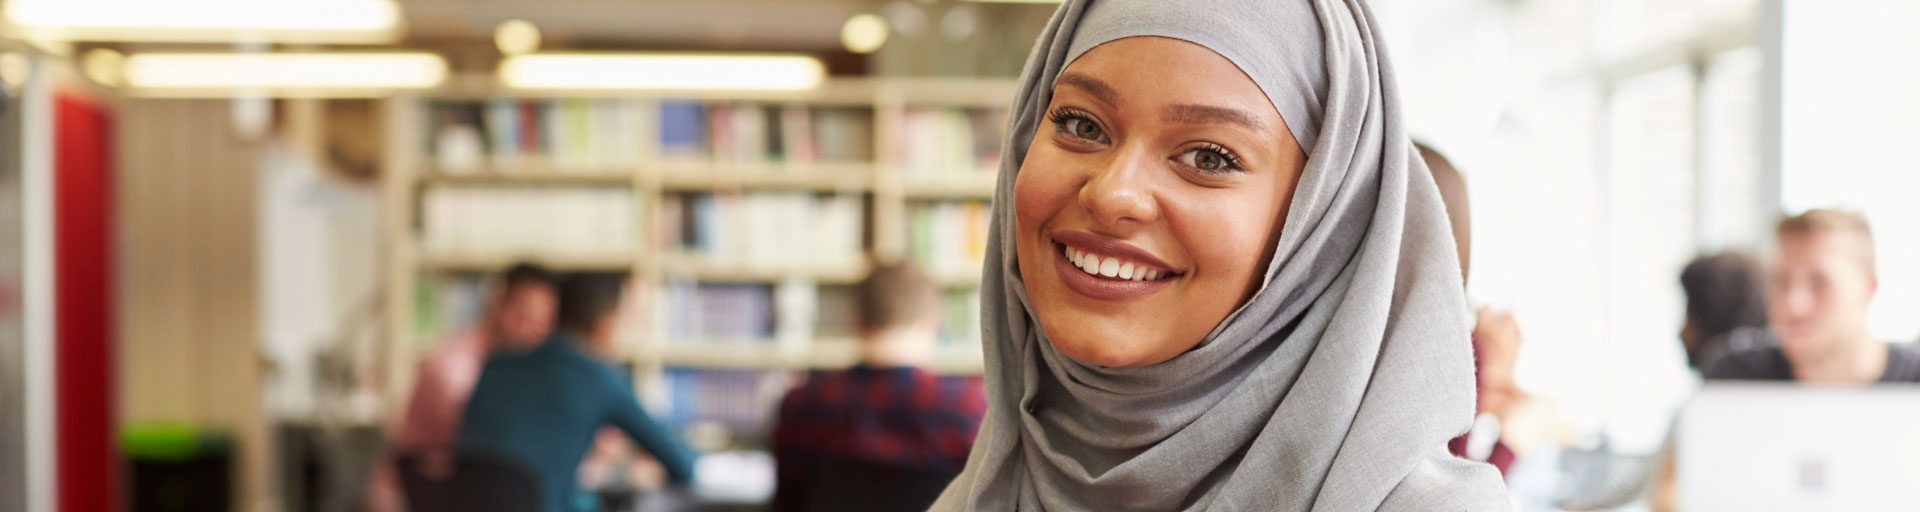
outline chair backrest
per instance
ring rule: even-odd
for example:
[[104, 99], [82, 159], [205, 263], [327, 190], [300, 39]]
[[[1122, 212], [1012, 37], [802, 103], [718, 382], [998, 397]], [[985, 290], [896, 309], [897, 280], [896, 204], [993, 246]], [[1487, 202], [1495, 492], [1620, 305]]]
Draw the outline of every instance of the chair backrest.
[[925, 511], [958, 473], [911, 469], [868, 461], [842, 458], [826, 461], [814, 472], [808, 483], [806, 510], [817, 511], [836, 511], [851, 510], [880, 512], [895, 511]]
[[451, 507], [446, 502], [447, 486], [451, 479], [444, 477], [437, 478], [427, 474], [423, 467], [422, 457], [415, 455], [403, 455], [394, 459], [393, 463], [406, 501], [407, 510], [412, 511], [428, 512], [440, 510], [447, 510]]
[[537, 480], [518, 463], [498, 457], [469, 454], [462, 454], [457, 457], [453, 474], [444, 480], [436, 480], [421, 473], [417, 460], [405, 457], [398, 461], [402, 483], [405, 488], [409, 510], [413, 512], [538, 512], [542, 510], [542, 496]]

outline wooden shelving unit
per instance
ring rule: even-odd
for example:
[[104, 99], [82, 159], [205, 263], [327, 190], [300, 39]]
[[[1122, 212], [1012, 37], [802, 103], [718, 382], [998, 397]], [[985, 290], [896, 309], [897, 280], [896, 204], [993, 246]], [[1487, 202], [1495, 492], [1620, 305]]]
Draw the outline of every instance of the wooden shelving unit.
[[[654, 306], [624, 343], [643, 396], [668, 366], [731, 369], [798, 370], [845, 367], [858, 359], [854, 340], [832, 337], [798, 340], [669, 340], [661, 304], [664, 282], [852, 284], [864, 276], [870, 261], [898, 261], [908, 256], [905, 218], [910, 202], [991, 200], [995, 177], [986, 173], [913, 174], [897, 168], [903, 114], [910, 108], [1004, 108], [1014, 92], [1014, 83], [1004, 80], [833, 80], [814, 90], [794, 92], [711, 92], [610, 93], [603, 91], [505, 91], [483, 80], [459, 79], [433, 93], [389, 98], [385, 103], [387, 151], [384, 161], [384, 202], [389, 213], [386, 229], [388, 345], [386, 375], [390, 408], [410, 386], [417, 353], [431, 341], [415, 339], [415, 286], [422, 273], [495, 271], [517, 261], [535, 261], [561, 271], [626, 270], [634, 276], [634, 299]], [[756, 191], [855, 194], [867, 199], [862, 221], [868, 235], [864, 257], [842, 263], [760, 264], [702, 258], [655, 246], [656, 210], [669, 194], [702, 193], [727, 194]], [[422, 191], [442, 186], [519, 187], [603, 187], [633, 194], [633, 250], [546, 254], [540, 253], [490, 254], [427, 248], [421, 240]], [[460, 168], [442, 168], [427, 151], [430, 104], [436, 101], [485, 100], [502, 97], [542, 100], [572, 98], [633, 100], [638, 132], [630, 134], [638, 156], [629, 164], [581, 163], [531, 155], [494, 159]], [[680, 100], [855, 108], [871, 112], [872, 161], [843, 162], [825, 161], [803, 165], [665, 157], [659, 149], [660, 101]], [[981, 352], [976, 342], [941, 345], [934, 368], [945, 373], [968, 374], [981, 372]], [[941, 284], [958, 289], [978, 286], [978, 271], [929, 269]]]
[[[849, 367], [858, 359], [857, 340], [843, 338], [820, 338], [811, 341], [808, 346], [791, 348], [772, 342], [753, 340], [703, 340], [680, 342], [670, 340], [651, 356], [661, 365], [741, 369], [832, 369]], [[936, 350], [933, 366], [936, 371], [953, 374], [973, 374], [983, 370], [982, 355], [972, 346], [943, 346]]]
[[557, 271], [597, 271], [630, 270], [636, 258], [629, 254], [610, 253], [600, 254], [554, 254], [515, 256], [508, 254], [451, 254], [430, 253], [421, 255], [417, 264], [419, 268], [427, 270], [487, 272], [496, 271], [518, 262], [527, 261], [539, 264]]
[[904, 181], [902, 192], [905, 197], [913, 199], [991, 199], [996, 185], [995, 175], [960, 175], [958, 176], [924, 177], [909, 177]]
[[782, 280], [798, 278], [825, 284], [847, 284], [856, 282], [865, 276], [868, 270], [867, 262], [860, 261], [849, 261], [836, 263], [784, 264], [762, 264], [750, 262], [725, 262], [681, 255], [672, 255], [661, 258], [660, 273], [668, 277], [685, 278], [706, 282], [777, 282]]

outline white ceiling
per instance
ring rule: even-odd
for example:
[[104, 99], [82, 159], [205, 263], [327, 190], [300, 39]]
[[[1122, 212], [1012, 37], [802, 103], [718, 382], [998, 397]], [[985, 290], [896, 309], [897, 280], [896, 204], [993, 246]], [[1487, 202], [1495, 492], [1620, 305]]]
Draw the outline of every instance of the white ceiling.
[[408, 22], [409, 38], [431, 40], [488, 39], [498, 22], [518, 18], [534, 22], [548, 42], [571, 46], [616, 45], [680, 47], [782, 49], [838, 48], [840, 26], [848, 17], [863, 12], [878, 12], [881, 2], [833, 0], [399, 0]]

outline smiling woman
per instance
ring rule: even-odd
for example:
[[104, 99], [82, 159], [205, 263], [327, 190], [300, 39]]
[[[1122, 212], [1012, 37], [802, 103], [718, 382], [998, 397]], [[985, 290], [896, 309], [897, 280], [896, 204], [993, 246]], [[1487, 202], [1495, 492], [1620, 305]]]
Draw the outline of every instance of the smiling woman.
[[[1165, 361], [1190, 349], [1257, 289], [1259, 272], [1270, 258], [1305, 156], [1260, 88], [1227, 59], [1197, 44], [1165, 37], [1134, 37], [1098, 45], [1069, 66], [1057, 82], [1047, 123], [1029, 146], [1014, 188], [1021, 270], [1044, 329], [1062, 355], [1105, 366], [1143, 366]], [[1133, 281], [1133, 273], [1155, 273], [1153, 280]]]
[[1467, 429], [1474, 406], [1465, 304], [1456, 257], [1437, 189], [1405, 133], [1390, 67], [1368, 10], [1357, 0], [1220, 1], [1076, 0], [1063, 3], [1032, 55], [1012, 109], [982, 288], [990, 408], [965, 472], [945, 491], [934, 510], [1494, 510], [1507, 508], [1501, 481], [1493, 467], [1450, 457], [1445, 443]]

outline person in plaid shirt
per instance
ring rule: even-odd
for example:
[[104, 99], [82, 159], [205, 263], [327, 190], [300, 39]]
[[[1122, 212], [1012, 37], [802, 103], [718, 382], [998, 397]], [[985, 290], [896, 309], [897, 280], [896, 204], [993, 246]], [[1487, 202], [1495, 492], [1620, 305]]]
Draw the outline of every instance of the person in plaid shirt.
[[[848, 370], [816, 371], [782, 400], [772, 447], [777, 466], [777, 483], [772, 510], [778, 512], [843, 508], [924, 510], [950, 478], [963, 468], [985, 410], [985, 397], [980, 377], [940, 377], [922, 369], [931, 358], [941, 324], [938, 289], [923, 273], [908, 264], [878, 267], [856, 288], [857, 326], [860, 336], [860, 363]], [[870, 481], [875, 477], [912, 479], [911, 483]]]

